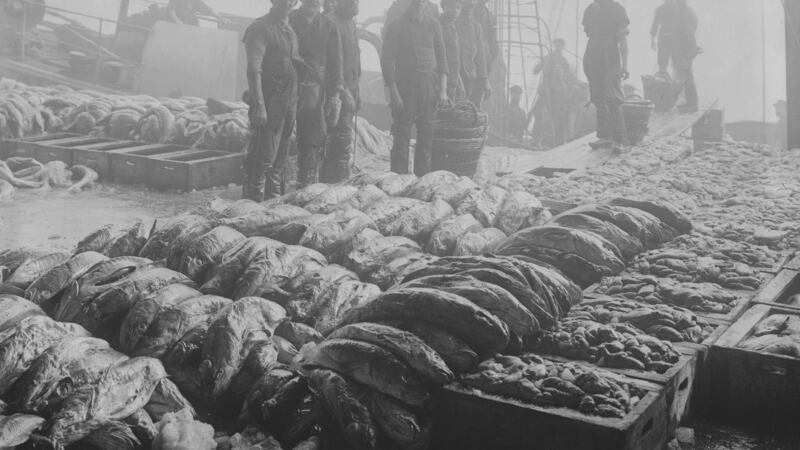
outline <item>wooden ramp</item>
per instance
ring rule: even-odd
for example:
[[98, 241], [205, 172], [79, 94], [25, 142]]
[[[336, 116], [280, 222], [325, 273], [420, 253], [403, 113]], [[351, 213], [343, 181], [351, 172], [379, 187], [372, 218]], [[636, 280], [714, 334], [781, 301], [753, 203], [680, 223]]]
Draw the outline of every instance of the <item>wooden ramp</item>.
[[[596, 139], [594, 133], [544, 152], [532, 152], [518, 156], [511, 171], [513, 173], [531, 173], [547, 177], [555, 176], [560, 173], [569, 173], [600, 165], [614, 157], [610, 149], [592, 150], [588, 144]], [[666, 137], [679, 135], [691, 127], [709, 110], [715, 107], [717, 102], [715, 101], [705, 106], [700, 108], [698, 112], [690, 114], [681, 114], [674, 110], [653, 116], [649, 125], [650, 130], [644, 143], [639, 145], [646, 145], [647, 141]]]

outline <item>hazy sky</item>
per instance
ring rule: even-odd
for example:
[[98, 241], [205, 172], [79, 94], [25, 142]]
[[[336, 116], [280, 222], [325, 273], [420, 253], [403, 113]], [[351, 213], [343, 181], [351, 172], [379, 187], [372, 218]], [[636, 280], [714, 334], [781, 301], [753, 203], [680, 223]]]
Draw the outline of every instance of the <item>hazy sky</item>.
[[[744, 120], [761, 120], [764, 111], [770, 121], [775, 119], [772, 104], [777, 100], [785, 97], [785, 52], [783, 8], [780, 0], [688, 0], [697, 11], [700, 22], [698, 41], [705, 52], [696, 59], [695, 69], [701, 96], [705, 99], [718, 98], [726, 110], [726, 117], [729, 121]], [[640, 86], [641, 75], [655, 72], [656, 65], [654, 52], [650, 49], [649, 34], [653, 10], [664, 0], [622, 0], [631, 18], [631, 54], [630, 68], [633, 83]], [[577, 16], [591, 0], [539, 0], [540, 13], [548, 23], [555, 37], [565, 38], [571, 51], [575, 51], [577, 37], [578, 54], [582, 54], [586, 39], [576, 22]], [[120, 0], [48, 0], [48, 4], [73, 9], [114, 19]], [[270, 0], [206, 0], [209, 5], [223, 12], [254, 17], [265, 13], [270, 7]], [[393, 0], [361, 0], [361, 20], [381, 15]], [[519, 59], [511, 59], [512, 82], [522, 84], [525, 76], [528, 86], [535, 86], [536, 80], [531, 73], [523, 74]], [[521, 15], [533, 14], [532, 0], [519, 0]], [[365, 58], [365, 70], [378, 70], [377, 61], [371, 51]], [[149, 3], [144, 0], [132, 0], [132, 12], [145, 7]], [[528, 73], [536, 61], [527, 60], [526, 67]], [[527, 33], [523, 40], [534, 39], [534, 33]]]

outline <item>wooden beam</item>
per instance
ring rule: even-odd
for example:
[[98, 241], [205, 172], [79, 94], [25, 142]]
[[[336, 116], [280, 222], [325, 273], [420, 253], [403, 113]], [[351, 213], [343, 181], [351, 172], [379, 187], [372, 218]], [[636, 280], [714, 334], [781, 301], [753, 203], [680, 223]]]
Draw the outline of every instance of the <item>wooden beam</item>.
[[800, 148], [800, 1], [785, 1], [786, 50], [787, 82], [787, 97], [788, 115], [787, 119], [788, 129], [788, 149]]

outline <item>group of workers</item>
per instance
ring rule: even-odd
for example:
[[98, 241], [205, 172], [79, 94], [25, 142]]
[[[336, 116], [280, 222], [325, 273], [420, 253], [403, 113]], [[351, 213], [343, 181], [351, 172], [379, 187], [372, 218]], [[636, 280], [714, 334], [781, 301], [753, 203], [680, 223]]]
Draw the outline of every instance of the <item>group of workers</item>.
[[[361, 65], [355, 17], [358, 13], [358, 0], [323, 0], [301, 0], [301, 7], [295, 10], [298, 0], [272, 0], [272, 10], [249, 26], [244, 37], [248, 67], [248, 100], [253, 131], [245, 160], [244, 195], [259, 201], [280, 195], [289, 142], [296, 128], [298, 155], [298, 186], [319, 182], [336, 183], [349, 177], [355, 137], [355, 119], [360, 106], [359, 86]], [[428, 0], [395, 0], [387, 13], [381, 56], [381, 65], [393, 119], [391, 159], [391, 171], [402, 174], [410, 173], [410, 146], [412, 127], [418, 128], [412, 170], [418, 177], [430, 171], [436, 109], [454, 101], [469, 100], [478, 107], [492, 92], [489, 77], [500, 53], [495, 19], [487, 6], [488, 0], [441, 0], [442, 11]], [[588, 98], [596, 107], [598, 140], [590, 144], [594, 149], [607, 148], [620, 152], [627, 141], [622, 107], [625, 99], [622, 83], [628, 76], [628, 47], [629, 19], [625, 8], [616, 0], [594, 0], [584, 11], [583, 26], [589, 39], [582, 65], [588, 81]], [[565, 41], [556, 39], [551, 53], [538, 64], [534, 72], [543, 74], [534, 111], [526, 115], [520, 104], [523, 93], [519, 87], [512, 87], [509, 118], [513, 123], [513, 138], [522, 142], [531, 115], [535, 116], [534, 133], [540, 134], [548, 116], [554, 130], [556, 146], [569, 140], [568, 121], [580, 85], [564, 54]], [[666, 0], [656, 11], [652, 33], [661, 72], [665, 73], [671, 60], [679, 80], [684, 83], [686, 103], [680, 107], [685, 111], [697, 111], [697, 92], [692, 74], [692, 61], [699, 52], [696, 42], [697, 17], [685, 0]]]
[[[324, 0], [303, 0], [296, 10], [297, 0], [273, 0], [269, 13], [253, 22], [245, 32], [244, 39], [247, 59], [248, 89], [244, 99], [249, 103], [252, 133], [244, 164], [244, 197], [259, 201], [280, 195], [290, 139], [296, 127], [298, 160], [297, 183], [300, 188], [318, 182], [337, 183], [350, 177], [350, 161], [354, 150], [356, 114], [360, 107], [359, 84], [361, 73], [361, 62], [355, 18], [358, 14], [359, 0]], [[391, 152], [391, 170], [399, 174], [409, 173], [411, 132], [414, 125], [418, 129], [412, 171], [420, 176], [430, 171], [434, 119], [437, 108], [453, 101], [468, 99], [478, 106], [492, 92], [487, 78], [499, 53], [494, 18], [486, 7], [487, 0], [442, 0], [443, 14], [428, 0], [396, 0], [387, 14], [381, 58], [381, 64], [393, 119], [393, 146]]]
[[387, 13], [381, 57], [381, 64], [384, 82], [388, 90], [393, 121], [393, 146], [391, 152], [391, 171], [403, 174], [409, 172], [411, 131], [415, 124], [418, 131], [414, 153], [413, 172], [420, 177], [430, 171], [434, 130], [433, 126], [437, 108], [456, 101], [468, 100], [480, 108], [485, 98], [492, 94], [489, 76], [499, 53], [495, 18], [487, 7], [488, 0], [441, 0], [442, 13], [435, 5], [427, 0], [396, 0]]
[[[598, 140], [591, 144], [593, 148], [613, 148], [619, 151], [625, 142], [625, 128], [622, 109], [626, 96], [622, 82], [628, 78], [628, 27], [630, 22], [625, 7], [613, 0], [596, 0], [584, 11], [583, 26], [589, 39], [583, 63], [584, 72], [589, 83], [589, 101], [596, 106]], [[581, 84], [564, 55], [565, 43], [564, 39], [554, 39], [551, 51], [534, 69], [534, 75], [541, 75], [536, 101], [531, 112], [526, 115], [519, 105], [523, 92], [518, 86], [512, 86], [506, 120], [506, 135], [518, 142], [523, 142], [524, 134], [532, 116], [534, 120], [532, 133], [535, 145], [553, 147], [563, 144], [570, 139], [576, 110], [581, 108]], [[683, 88], [685, 103], [678, 106], [679, 111], [690, 113], [698, 110], [698, 96], [693, 74], [693, 61], [700, 52], [695, 36], [698, 26], [697, 15], [685, 0], [666, 0], [656, 9], [651, 30], [652, 48], [657, 51], [658, 69], [657, 75], [665, 79], [672, 79], [668, 71], [671, 62], [676, 78]]]

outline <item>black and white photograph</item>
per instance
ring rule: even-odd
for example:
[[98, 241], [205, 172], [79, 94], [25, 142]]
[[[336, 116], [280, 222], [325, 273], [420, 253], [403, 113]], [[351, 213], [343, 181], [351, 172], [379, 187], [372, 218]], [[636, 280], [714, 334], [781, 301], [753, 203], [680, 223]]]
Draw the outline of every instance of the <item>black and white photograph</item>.
[[800, 0], [0, 0], [0, 450], [799, 450], [800, 408]]

